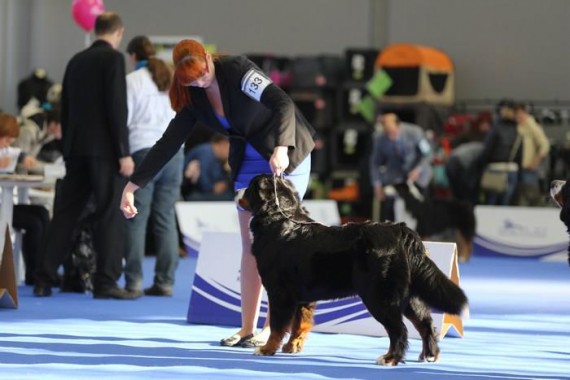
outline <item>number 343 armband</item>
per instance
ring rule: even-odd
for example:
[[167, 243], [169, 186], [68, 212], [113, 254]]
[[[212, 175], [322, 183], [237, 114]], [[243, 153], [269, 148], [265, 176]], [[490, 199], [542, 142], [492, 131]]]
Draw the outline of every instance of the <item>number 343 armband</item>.
[[251, 98], [259, 102], [265, 88], [273, 82], [262, 73], [255, 69], [251, 69], [243, 76], [241, 83], [241, 88], [244, 93]]

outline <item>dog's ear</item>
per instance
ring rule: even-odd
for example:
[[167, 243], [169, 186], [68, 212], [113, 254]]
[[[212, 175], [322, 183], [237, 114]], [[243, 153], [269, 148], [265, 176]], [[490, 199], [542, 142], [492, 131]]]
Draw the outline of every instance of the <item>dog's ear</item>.
[[274, 191], [274, 180], [272, 175], [268, 175], [264, 174], [257, 177], [258, 181], [257, 180], [258, 188], [258, 192], [261, 199], [266, 200], [270, 197], [273, 197]]

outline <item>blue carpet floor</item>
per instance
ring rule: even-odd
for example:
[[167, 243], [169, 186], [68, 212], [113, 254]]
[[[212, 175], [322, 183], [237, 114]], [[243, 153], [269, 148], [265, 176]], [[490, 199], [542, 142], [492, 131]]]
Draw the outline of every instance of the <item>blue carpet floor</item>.
[[[31, 287], [19, 287], [20, 309], [0, 309], [0, 379], [97, 379], [102, 377], [118, 379], [304, 379], [570, 379], [570, 269], [566, 263], [548, 263], [525, 259], [479, 257], [475, 256], [470, 263], [460, 265], [461, 284], [470, 299], [470, 318], [464, 320], [465, 338], [446, 337], [440, 343], [441, 357], [438, 363], [419, 363], [417, 359], [422, 347], [419, 340], [411, 340], [406, 363], [393, 368], [380, 367], [374, 364], [377, 357], [385, 352], [388, 346], [388, 339], [341, 334], [311, 333], [302, 353], [294, 355], [278, 354], [273, 357], [255, 357], [250, 349], [220, 347], [219, 340], [235, 332], [235, 327], [186, 324], [186, 317], [195, 265], [195, 259], [185, 258], [180, 262], [174, 296], [170, 298], [144, 297], [135, 301], [95, 300], [89, 295], [55, 293], [50, 299], [33, 298]], [[152, 278], [153, 258], [145, 260], [145, 278], [148, 283]]]

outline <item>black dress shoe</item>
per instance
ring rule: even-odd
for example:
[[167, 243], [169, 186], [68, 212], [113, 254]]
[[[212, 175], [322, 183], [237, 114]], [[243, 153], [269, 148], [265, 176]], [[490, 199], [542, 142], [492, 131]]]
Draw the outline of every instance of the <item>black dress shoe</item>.
[[138, 298], [137, 294], [133, 292], [130, 292], [122, 288], [118, 287], [111, 287], [113, 288], [108, 288], [100, 290], [95, 290], [93, 293], [93, 299], [109, 299], [128, 300], [132, 300]]
[[153, 286], [148, 288], [144, 289], [144, 294], [148, 296], [162, 296], [171, 297], [172, 295], [172, 289], [170, 288], [164, 288], [154, 284]]
[[52, 290], [50, 286], [35, 285], [33, 291], [34, 296], [39, 297], [50, 297], [52, 294]]

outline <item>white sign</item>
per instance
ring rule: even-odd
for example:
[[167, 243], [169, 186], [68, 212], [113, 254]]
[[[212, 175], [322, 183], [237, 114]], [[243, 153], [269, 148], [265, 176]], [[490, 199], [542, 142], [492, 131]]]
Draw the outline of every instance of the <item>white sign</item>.
[[560, 255], [565, 256], [568, 248], [568, 236], [566, 228], [559, 218], [560, 209], [553, 207], [519, 207], [497, 206], [476, 206], [475, 211], [477, 222], [477, 235], [475, 239], [477, 253], [532, 257], [541, 257], [553, 255]]

